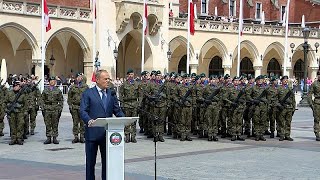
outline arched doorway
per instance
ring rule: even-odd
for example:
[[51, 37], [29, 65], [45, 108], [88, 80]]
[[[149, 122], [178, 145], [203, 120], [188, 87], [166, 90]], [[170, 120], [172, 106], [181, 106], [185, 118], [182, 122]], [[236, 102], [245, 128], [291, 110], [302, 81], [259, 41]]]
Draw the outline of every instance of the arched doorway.
[[213, 57], [209, 65], [209, 76], [214, 75], [223, 75], [224, 73], [224, 69], [222, 67], [222, 58], [218, 56], [214, 56], [216, 57]]
[[295, 77], [298, 81], [299, 83], [304, 77], [304, 66], [305, 66], [304, 62], [300, 59], [298, 60], [297, 60], [294, 66], [294, 68], [293, 73]]
[[249, 74], [254, 75], [254, 71], [252, 61], [247, 57], [245, 57], [241, 60], [240, 65], [240, 75], [244, 74], [248, 75]]
[[267, 69], [267, 74], [270, 76], [275, 76], [279, 77], [282, 76], [282, 73], [280, 65], [278, 61], [276, 60], [278, 59], [273, 58], [269, 61]]
[[[121, 41], [118, 47], [118, 57], [116, 63], [116, 71], [117, 77], [122, 78], [126, 77], [126, 73], [129, 68], [134, 70], [134, 73], [140, 76], [141, 71], [142, 47], [142, 38], [141, 31], [137, 30], [133, 30], [127, 34]], [[145, 40], [145, 44], [144, 65], [144, 70], [150, 71], [153, 70], [152, 67], [152, 52], [149, 44], [147, 40]]]
[[[178, 73], [181, 74], [186, 73], [187, 59], [187, 55], [184, 55], [180, 60], [178, 66]], [[190, 65], [189, 68], [189, 73], [191, 69], [190, 70]]]

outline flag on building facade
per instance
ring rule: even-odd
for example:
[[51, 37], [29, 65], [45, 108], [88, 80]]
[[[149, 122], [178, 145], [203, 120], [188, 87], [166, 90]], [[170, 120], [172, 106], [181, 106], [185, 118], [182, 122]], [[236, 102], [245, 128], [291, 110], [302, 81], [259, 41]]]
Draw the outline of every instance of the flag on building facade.
[[145, 0], [144, 2], [144, 10], [143, 23], [144, 35], [147, 35], [147, 21], [148, 17], [147, 19], [148, 15], [147, 8], [147, 4]]
[[194, 4], [192, 0], [189, 0], [189, 1], [190, 14], [188, 16], [189, 20], [190, 32], [191, 35], [194, 35], [195, 31], [195, 27], [194, 20], [195, 17], [194, 12], [195, 14], [194, 8]]
[[51, 28], [51, 24], [49, 16], [49, 10], [47, 4], [47, 0], [44, 0], [44, 13], [43, 11], [44, 15], [44, 21], [46, 28], [46, 32], [48, 32]]

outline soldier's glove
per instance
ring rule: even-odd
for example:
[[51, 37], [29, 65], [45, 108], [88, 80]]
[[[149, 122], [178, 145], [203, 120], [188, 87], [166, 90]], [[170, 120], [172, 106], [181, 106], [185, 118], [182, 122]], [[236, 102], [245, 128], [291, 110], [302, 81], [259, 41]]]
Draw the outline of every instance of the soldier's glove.
[[233, 102], [231, 104], [232, 107], [236, 108], [238, 105], [237, 103]]
[[255, 99], [251, 101], [255, 104], [259, 104], [260, 102], [260, 100], [257, 100]]

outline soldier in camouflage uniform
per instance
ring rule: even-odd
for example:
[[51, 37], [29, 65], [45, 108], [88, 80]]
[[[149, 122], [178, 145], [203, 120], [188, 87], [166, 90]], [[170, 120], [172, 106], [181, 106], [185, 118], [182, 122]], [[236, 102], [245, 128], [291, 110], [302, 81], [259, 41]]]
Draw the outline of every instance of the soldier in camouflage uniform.
[[204, 107], [205, 112], [204, 114], [205, 124], [206, 131], [208, 135], [208, 141], [218, 141], [217, 135], [218, 133], [218, 129], [219, 113], [221, 109], [222, 101], [219, 99], [221, 99], [220, 88], [217, 83], [217, 79], [215, 77], [211, 77], [211, 81], [209, 86], [208, 84], [204, 89], [203, 95], [204, 103], [207, 107]]
[[190, 136], [191, 131], [192, 111], [192, 101], [191, 88], [193, 88], [189, 86], [188, 83], [187, 75], [183, 76], [185, 77], [184, 82], [179, 86], [177, 94], [177, 97], [179, 97], [179, 103], [181, 111], [180, 116], [177, 123], [178, 132], [179, 132], [181, 137], [180, 140], [181, 141], [185, 141], [185, 140], [189, 141], [193, 141], [192, 140]]
[[[141, 72], [142, 79], [139, 83], [138, 87], [139, 91], [139, 108], [142, 108], [140, 109], [148, 112], [147, 107], [147, 99], [145, 95], [144, 94], [145, 89], [146, 91], [146, 86], [147, 86], [149, 81], [148, 77], [149, 73], [148, 71], [145, 71]], [[147, 131], [147, 115], [143, 112], [139, 111], [139, 123], [140, 129], [139, 133], [146, 133]]]
[[234, 77], [233, 80], [233, 87], [229, 89], [228, 96], [228, 98], [225, 98], [230, 105], [230, 113], [231, 125], [227, 124], [230, 130], [231, 137], [232, 135], [231, 141], [239, 140], [244, 141], [245, 139], [241, 136], [242, 132], [243, 118], [243, 114], [245, 109], [246, 101], [245, 91], [244, 86], [240, 86], [240, 77]]
[[254, 76], [250, 75], [248, 77], [248, 83], [245, 88], [246, 96], [246, 108], [244, 112], [244, 135], [247, 135], [249, 138], [251, 135], [251, 125], [252, 125], [251, 121], [253, 114], [254, 109], [252, 108], [254, 107], [250, 101], [251, 97], [252, 89], [254, 85], [255, 81], [255, 80]]
[[[164, 129], [163, 122], [166, 118], [167, 105], [166, 98], [167, 100], [166, 93], [166, 84], [162, 83], [161, 75], [161, 71], [157, 71], [156, 74], [156, 79], [154, 83], [150, 84], [149, 89], [150, 95], [151, 95], [149, 99], [152, 111], [151, 112], [159, 117], [159, 119], [155, 119], [151, 117], [152, 130], [153, 136], [154, 137], [156, 141], [164, 142], [163, 133], [164, 135]], [[163, 89], [162, 91], [160, 90]]]
[[229, 128], [227, 129], [231, 124], [229, 111], [230, 107], [230, 104], [226, 103], [224, 103], [228, 101], [228, 97], [227, 95], [229, 90], [232, 86], [232, 82], [231, 84], [232, 79], [231, 79], [229, 74], [226, 74], [224, 77], [224, 83], [222, 87], [221, 88], [221, 96], [223, 97], [222, 100], [224, 101], [223, 106], [220, 112], [220, 119], [221, 135], [222, 133], [221, 138], [225, 138], [229, 132]]
[[41, 108], [44, 116], [44, 120], [46, 128], [46, 132], [47, 140], [43, 143], [45, 144], [49, 144], [52, 142], [55, 144], [59, 144], [59, 141], [57, 140], [58, 132], [58, 128], [60, 113], [62, 112], [63, 106], [63, 97], [62, 93], [56, 86], [56, 81], [55, 77], [51, 77], [49, 80], [49, 87], [46, 87], [43, 91], [41, 97]]
[[256, 141], [263, 140], [261, 141], [266, 141], [266, 140], [263, 135], [265, 130], [265, 124], [267, 121], [267, 95], [264, 84], [263, 85], [264, 77], [259, 75], [256, 79], [256, 84], [253, 86], [252, 91], [249, 97], [249, 101], [253, 102], [254, 104], [253, 121], [255, 133], [256, 137], [255, 138]]
[[0, 137], [3, 136], [4, 136], [3, 130], [4, 128], [4, 120], [5, 112], [6, 104], [5, 100], [8, 92], [4, 85], [0, 85]]
[[206, 86], [205, 87], [204, 81], [200, 80], [203, 78], [205, 78], [205, 74], [203, 73], [196, 78], [197, 79], [195, 87], [193, 88], [196, 94], [196, 100], [197, 108], [196, 113], [197, 118], [198, 132], [199, 138], [201, 138], [205, 136], [205, 132], [203, 132], [207, 129], [204, 116], [205, 114], [206, 109], [205, 108], [206, 106], [204, 102], [203, 94]]
[[71, 143], [79, 143], [77, 142], [84, 143], [85, 141], [84, 137], [85, 129], [84, 123], [80, 118], [80, 105], [82, 93], [89, 88], [87, 84], [83, 81], [83, 75], [79, 74], [77, 74], [76, 79], [76, 84], [71, 85], [69, 90], [68, 93], [68, 97], [67, 102], [69, 106], [69, 110], [72, 116], [73, 122], [73, 132], [74, 138]]
[[39, 109], [39, 100], [41, 96], [41, 92], [40, 91], [34, 82], [31, 82], [31, 80], [28, 80], [28, 83], [30, 87], [29, 92], [26, 93], [27, 100], [28, 102], [27, 113], [25, 117], [25, 135], [28, 135], [29, 133], [29, 125], [30, 127], [30, 134], [33, 135], [34, 135], [34, 130], [36, 126], [36, 120], [37, 112]]
[[[320, 71], [318, 71], [317, 74], [317, 81], [314, 81], [309, 90], [308, 95], [308, 102], [313, 111], [314, 123], [314, 132], [316, 137], [316, 141], [320, 141]], [[314, 95], [314, 100], [312, 99], [312, 95]]]
[[[127, 117], [136, 117], [137, 115], [137, 111], [135, 107], [138, 107], [139, 101], [138, 103], [139, 95], [139, 85], [134, 79], [134, 73], [132, 69], [127, 70], [127, 78], [120, 88], [119, 94], [121, 105], [121, 107]], [[124, 130], [125, 136], [125, 142], [127, 143], [131, 142], [136, 143], [136, 121], [135, 121], [129, 125], [126, 125]]]
[[167, 85], [168, 99], [168, 109], [167, 113], [168, 119], [168, 130], [167, 135], [172, 135], [173, 124], [174, 122], [174, 107], [175, 109], [174, 103], [175, 105], [174, 98], [174, 91], [175, 87], [177, 84], [175, 80], [176, 77], [174, 71], [173, 73], [172, 71], [170, 80]]
[[267, 96], [269, 108], [268, 109], [268, 116], [270, 124], [270, 138], [274, 138], [275, 126], [275, 122], [277, 122], [277, 133], [279, 133], [278, 123], [279, 125], [278, 118], [278, 110], [277, 106], [278, 100], [278, 85], [277, 78], [275, 77], [271, 77], [270, 80], [270, 85], [267, 89]]
[[294, 140], [290, 137], [291, 131], [291, 127], [292, 117], [295, 110], [296, 104], [295, 97], [293, 91], [288, 85], [288, 76], [284, 76], [280, 79], [282, 83], [278, 90], [278, 96], [279, 102], [278, 106], [280, 110], [279, 115], [279, 121], [280, 127], [279, 125], [280, 131], [280, 136], [279, 141], [288, 140], [288, 141], [292, 141]]
[[[27, 102], [26, 95], [22, 90], [20, 85], [20, 81], [15, 81], [13, 84], [13, 89], [12, 91], [8, 91], [8, 93], [6, 97], [6, 104], [7, 104], [6, 108], [7, 116], [9, 120], [9, 122], [11, 138], [9, 145], [20, 144], [18, 145], [23, 145], [24, 122], [24, 117], [26, 112]], [[15, 101], [16, 96], [18, 99]]]
[[172, 109], [173, 111], [173, 119], [172, 125], [173, 123], [172, 131], [174, 140], [175, 139], [177, 139], [179, 135], [179, 133], [178, 129], [177, 124], [179, 121], [181, 114], [181, 107], [179, 101], [179, 97], [177, 91], [178, 93], [180, 85], [181, 79], [181, 78], [180, 74], [176, 74], [175, 77], [175, 84], [171, 87], [170, 92], [171, 90], [170, 96], [171, 100], [173, 103]]

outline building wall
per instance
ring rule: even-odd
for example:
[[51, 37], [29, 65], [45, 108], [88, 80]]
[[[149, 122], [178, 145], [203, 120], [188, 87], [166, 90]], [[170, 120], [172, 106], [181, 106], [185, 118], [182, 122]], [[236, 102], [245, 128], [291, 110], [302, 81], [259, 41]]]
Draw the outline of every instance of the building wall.
[[[47, 0], [48, 5], [56, 5], [72, 7], [76, 7], [89, 8], [90, 6], [90, 0]], [[25, 1], [30, 2], [41, 3], [41, 0], [27, 0]]]
[[[247, 19], [255, 19], [256, 9], [256, 3], [261, 1], [262, 5], [262, 10], [265, 11], [265, 15], [266, 21], [279, 21], [281, 18], [281, 6], [287, 6], [287, 0], [278, 0], [278, 4], [279, 8], [278, 8], [269, 0], [252, 0], [253, 6], [250, 6], [246, 0], [243, 0], [243, 4], [244, 18]], [[302, 15], [305, 15], [305, 22], [313, 21], [317, 21], [319, 20], [317, 15], [320, 13], [320, 5], [313, 5], [310, 1], [300, 0], [291, 0], [290, 5], [290, 10], [289, 15], [290, 13], [289, 22], [292, 23], [301, 23], [301, 19]], [[214, 15], [214, 10], [216, 6], [218, 10], [218, 16], [229, 16], [229, 4], [229, 0], [227, 0], [228, 3], [223, 3], [222, 0], [208, 0], [209, 4], [208, 5], [208, 11], [209, 9], [208, 15]], [[188, 13], [188, 0], [179, 0], [180, 4], [180, 12]], [[197, 11], [199, 15], [201, 11], [201, 0], [194, 0], [194, 3], [197, 4]], [[239, 17], [239, 9], [240, 1], [236, 0], [236, 16]]]

